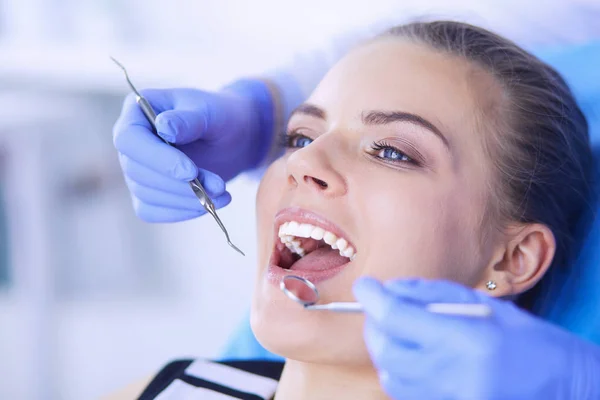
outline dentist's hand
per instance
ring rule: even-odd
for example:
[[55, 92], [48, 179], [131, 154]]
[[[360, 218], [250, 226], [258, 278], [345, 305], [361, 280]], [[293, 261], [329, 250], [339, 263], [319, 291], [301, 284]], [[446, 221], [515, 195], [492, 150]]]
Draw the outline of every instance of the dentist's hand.
[[177, 148], [168, 146], [151, 133], [151, 127], [131, 94], [126, 98], [120, 116], [113, 129], [114, 144], [119, 153], [119, 159], [133, 202], [136, 214], [142, 219], [149, 222], [172, 222], [190, 219], [206, 213], [187, 183], [197, 177], [201, 181], [217, 208], [227, 205], [231, 200], [224, 183], [242, 172], [257, 166], [265, 157], [270, 147], [273, 127], [273, 108], [269, 90], [264, 83], [259, 81], [246, 80], [237, 82], [220, 92], [214, 93], [191, 89], [144, 90], [140, 93], [148, 100], [157, 113], [156, 124], [161, 137], [174, 144]]
[[[548, 400], [552, 399], [577, 400], [600, 399], [600, 348], [527, 313], [508, 302], [491, 298], [482, 293], [450, 282], [417, 280], [397, 280], [382, 284], [372, 278], [364, 278], [356, 283], [354, 289], [355, 296], [365, 309], [365, 341], [373, 362], [378, 371], [382, 387], [392, 398], [400, 400], [410, 399], [513, 400]], [[492, 306], [493, 314], [490, 318], [474, 318], [434, 314], [426, 311], [424, 306], [432, 302], [484, 303]]]

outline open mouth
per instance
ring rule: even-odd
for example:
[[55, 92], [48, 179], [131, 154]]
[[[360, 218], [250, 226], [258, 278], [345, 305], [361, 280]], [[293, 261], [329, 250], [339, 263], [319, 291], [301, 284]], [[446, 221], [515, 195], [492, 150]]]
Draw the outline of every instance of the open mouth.
[[276, 227], [278, 240], [275, 245], [273, 264], [286, 270], [299, 271], [323, 271], [336, 269], [352, 261], [356, 256], [355, 248], [346, 238], [327, 229], [314, 221], [309, 223], [292, 220], [286, 220]]

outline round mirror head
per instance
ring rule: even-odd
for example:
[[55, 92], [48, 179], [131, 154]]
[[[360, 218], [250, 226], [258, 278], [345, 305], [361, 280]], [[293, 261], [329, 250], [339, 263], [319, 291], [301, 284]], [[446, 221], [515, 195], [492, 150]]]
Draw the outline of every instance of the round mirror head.
[[280, 289], [285, 293], [287, 297], [304, 306], [309, 306], [318, 302], [319, 298], [318, 290], [314, 284], [307, 279], [293, 275], [287, 275], [280, 281]]

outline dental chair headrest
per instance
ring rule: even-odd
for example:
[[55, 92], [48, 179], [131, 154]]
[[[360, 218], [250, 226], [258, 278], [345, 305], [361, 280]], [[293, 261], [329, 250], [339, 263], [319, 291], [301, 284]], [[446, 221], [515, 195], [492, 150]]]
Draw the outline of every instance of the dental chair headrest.
[[[600, 284], [600, 203], [597, 198], [586, 217], [590, 222], [589, 229], [581, 238], [583, 242], [581, 252], [576, 262], [564, 271], [557, 270], [548, 272], [552, 274], [550, 295], [547, 297], [553, 301], [543, 307], [542, 316], [588, 339], [600, 344], [600, 319], [598, 315], [600, 308], [600, 288], [596, 285]], [[595, 162], [595, 180], [594, 185], [597, 193], [600, 193], [600, 68], [600, 40], [588, 44], [560, 49], [556, 49], [537, 54], [543, 60], [549, 63], [563, 75], [571, 88], [588, 121]]]

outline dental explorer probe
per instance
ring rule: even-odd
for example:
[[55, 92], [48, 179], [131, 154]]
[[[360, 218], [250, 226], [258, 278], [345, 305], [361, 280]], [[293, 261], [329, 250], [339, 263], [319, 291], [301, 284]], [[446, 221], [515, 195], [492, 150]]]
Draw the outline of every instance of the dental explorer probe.
[[[206, 191], [199, 180], [196, 178], [188, 183], [203, 207], [215, 220], [226, 237], [228, 245], [241, 254], [245, 256], [243, 252], [231, 242], [228, 232], [216, 212], [215, 206], [209, 197]], [[132, 83], [124, 66], [114, 58], [111, 56], [112, 61], [123, 70], [127, 83], [136, 96], [136, 102], [140, 107], [146, 118], [153, 128], [152, 132], [165, 143], [170, 146], [175, 147], [174, 145], [163, 138], [159, 134], [155, 122], [156, 114], [149, 102], [140, 94]]]

